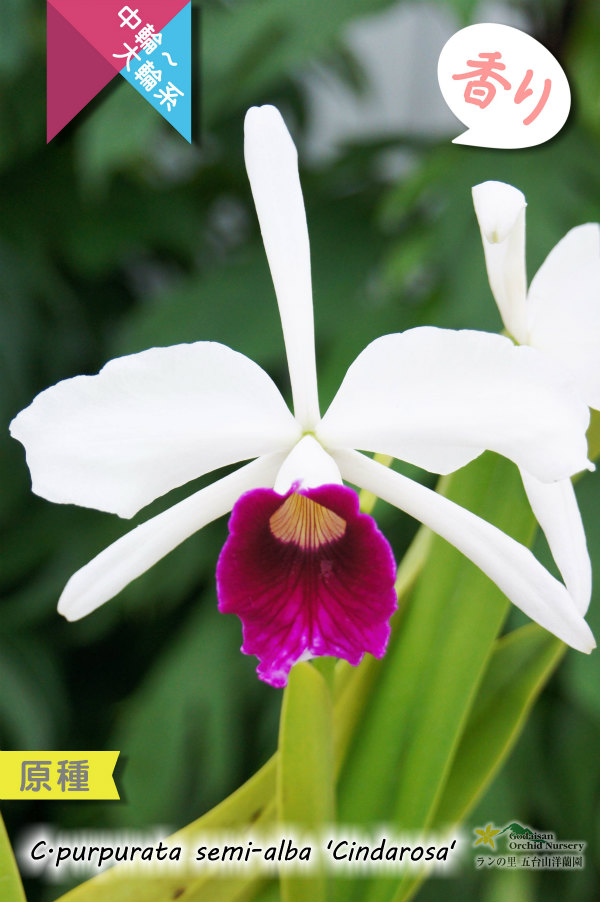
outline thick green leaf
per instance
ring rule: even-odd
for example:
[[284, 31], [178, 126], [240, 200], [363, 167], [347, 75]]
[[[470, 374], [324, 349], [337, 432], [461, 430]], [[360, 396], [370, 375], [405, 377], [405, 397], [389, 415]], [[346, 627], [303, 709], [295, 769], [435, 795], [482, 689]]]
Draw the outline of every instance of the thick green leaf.
[[[495, 647], [471, 710], [431, 825], [432, 829], [440, 829], [460, 823], [485, 790], [512, 749], [540, 692], [560, 660], [566, 648], [564, 644], [536, 624], [532, 623], [512, 632], [496, 642]], [[424, 879], [417, 877], [403, 880], [393, 902], [406, 902]]]
[[[60, 898], [57, 902], [103, 902], [108, 894], [113, 902], [163, 902], [173, 891], [178, 893], [177, 898], [199, 902], [244, 902], [259, 893], [261, 902], [264, 880], [260, 878], [217, 878], [213, 876], [191, 879], [187, 876], [180, 876], [175, 880], [137, 879], [126, 874], [118, 865], [108, 873], [87, 881]], [[169, 844], [175, 845], [197, 835], [216, 830], [235, 830], [249, 824], [272, 826], [276, 818], [275, 794], [278, 754], [276, 753], [257, 773], [235, 792], [214, 808], [170, 837]], [[338, 662], [335, 675], [335, 699], [333, 733], [336, 774], [340, 770], [350, 741], [368, 701], [376, 662], [369, 655], [359, 667], [352, 667], [344, 662]], [[399, 576], [400, 592], [413, 581], [424, 559], [425, 546], [421, 541], [419, 553], [411, 555], [406, 562], [411, 566], [402, 567]]]
[[176, 897], [178, 902], [248, 902], [262, 897], [262, 890], [269, 880], [265, 878], [251, 878], [240, 876], [241, 877], [222, 878], [193, 882], [182, 892]]
[[[432, 538], [430, 565], [424, 569], [405, 609], [390, 650], [380, 667], [379, 678], [348, 761], [339, 790], [340, 822], [366, 825], [387, 820], [401, 830], [421, 829], [430, 826], [479, 683], [486, 668], [507, 609], [507, 601], [498, 588], [480, 570], [439, 537]], [[450, 498], [499, 526], [521, 541], [528, 542], [533, 534], [533, 519], [521, 487], [517, 469], [506, 461], [488, 454], [442, 483], [441, 488]], [[393, 880], [374, 880], [369, 887], [354, 884], [345, 886], [345, 899], [388, 899], [394, 892]]]
[[[453, 628], [460, 634], [472, 635], [471, 642], [481, 649], [481, 639], [465, 626], [461, 606], [469, 598], [457, 585], [458, 579], [466, 573], [478, 574], [478, 570], [440, 538], [432, 539], [432, 553], [436, 565], [424, 570], [412, 598], [406, 606], [399, 627], [394, 624], [396, 635], [393, 644], [380, 668], [379, 680], [354, 748], [350, 753], [340, 789], [340, 820], [350, 823], [369, 823], [392, 814], [394, 793], [403, 761], [413, 741], [414, 722], [421, 718], [424, 693], [433, 684], [433, 672], [439, 668], [445, 645], [450, 646], [448, 631]], [[500, 469], [504, 466], [499, 459], [488, 456], [446, 481], [446, 494], [474, 510], [489, 494], [490, 487], [502, 477]], [[502, 605], [502, 611], [486, 610], [486, 616], [494, 621], [489, 628], [494, 638], [504, 610]], [[455, 669], [450, 682], [455, 685], [461, 662], [457, 654], [449, 665]], [[377, 761], [377, 769], [371, 771], [367, 789], [364, 777], [368, 762]]]
[[593, 461], [600, 456], [600, 411], [594, 410], [591, 413], [591, 419], [588, 434], [589, 458]]
[[[293, 668], [285, 691], [280, 722], [277, 791], [278, 822], [282, 825], [291, 825], [300, 832], [313, 833], [334, 822], [334, 764], [333, 741], [333, 710], [330, 690], [326, 680], [315, 667], [307, 663], [299, 663]], [[324, 902], [327, 897], [325, 874], [314, 868], [306, 878], [283, 870], [280, 875], [283, 902]]]
[[460, 822], [491, 780], [512, 747], [542, 687], [557, 665], [566, 648], [564, 644], [536, 624], [528, 624], [498, 641], [472, 708], [433, 821], [436, 827]]
[[[106, 902], [108, 897], [113, 902], [163, 902], [167, 899], [193, 899], [197, 902], [232, 902], [246, 898], [245, 893], [252, 894], [261, 880], [253, 878], [216, 878], [212, 875], [193, 878], [185, 874], [162, 877], [141, 878], [133, 876], [118, 866], [82, 884], [59, 898], [56, 902]], [[199, 835], [205, 835], [211, 831], [234, 830], [249, 824], [257, 825], [274, 822], [275, 810], [276, 759], [274, 755], [265, 765], [234, 793], [206, 814], [169, 837], [169, 846], [184, 844]]]
[[18, 870], [11, 846], [2, 818], [0, 816], [0, 902], [25, 902], [25, 897]]

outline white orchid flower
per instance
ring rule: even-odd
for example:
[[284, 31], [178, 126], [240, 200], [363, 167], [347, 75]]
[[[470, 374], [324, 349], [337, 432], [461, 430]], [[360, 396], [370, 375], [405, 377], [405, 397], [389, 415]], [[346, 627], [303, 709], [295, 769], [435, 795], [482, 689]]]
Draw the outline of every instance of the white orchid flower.
[[[600, 409], [600, 226], [596, 223], [583, 224], [570, 230], [549, 254], [533, 279], [527, 293], [525, 254], [525, 198], [521, 191], [505, 183], [490, 181], [473, 187], [474, 204], [481, 231], [490, 286], [507, 330], [520, 345], [528, 345], [543, 353], [556, 367], [570, 375], [582, 399], [592, 408]], [[541, 483], [527, 468], [521, 468], [523, 483], [533, 510], [546, 536], [557, 565], [580, 612], [584, 615], [590, 603], [592, 582], [591, 567], [583, 526], [571, 480], [567, 479], [550, 484]]]
[[356, 450], [384, 452], [438, 473], [453, 472], [489, 448], [507, 456], [542, 480], [564, 479], [587, 465], [585, 433], [590, 413], [561, 376], [535, 352], [496, 335], [422, 328], [377, 339], [353, 362], [328, 412], [321, 418], [318, 404], [308, 235], [295, 148], [278, 110], [268, 106], [249, 110], [245, 124], [246, 164], [279, 306], [290, 373], [295, 417], [273, 383], [257, 364], [219, 343], [201, 342], [151, 350], [110, 361], [98, 375], [71, 378], [41, 393], [11, 424], [11, 433], [25, 445], [34, 491], [52, 501], [89, 506], [128, 517], [165, 492], [221, 466], [257, 458], [134, 529], [98, 555], [70, 579], [59, 601], [59, 611], [72, 621], [92, 612], [202, 526], [232, 510], [230, 534], [216, 566], [219, 609], [238, 614], [243, 623], [244, 652], [259, 657], [259, 676], [277, 687], [285, 684], [290, 667], [299, 660], [328, 653], [358, 663], [366, 651], [382, 657], [389, 635], [389, 619], [396, 606], [392, 552], [371, 518], [358, 512], [358, 496], [342, 479], [369, 490], [431, 527], [479, 565], [524, 612], [579, 650], [590, 651], [595, 640], [564, 586], [539, 564], [530, 551], [493, 526], [435, 492], [383, 466]]

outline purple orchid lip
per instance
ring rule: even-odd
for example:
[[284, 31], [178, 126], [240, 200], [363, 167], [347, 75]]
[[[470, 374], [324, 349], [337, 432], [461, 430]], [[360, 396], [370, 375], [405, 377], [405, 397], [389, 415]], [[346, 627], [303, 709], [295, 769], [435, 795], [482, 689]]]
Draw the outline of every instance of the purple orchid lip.
[[312, 489], [300, 489], [294, 485], [284, 497], [270, 489], [256, 489], [241, 496], [234, 506], [229, 524], [229, 535], [217, 563], [217, 588], [220, 612], [239, 615], [243, 630], [242, 652], [259, 657], [258, 676], [275, 687], [285, 686], [291, 667], [300, 659], [328, 654], [358, 664], [366, 651], [380, 658], [385, 652], [390, 633], [389, 618], [398, 605], [395, 590], [396, 566], [391, 548], [371, 517], [359, 512], [358, 496], [353, 490], [341, 485], [325, 485]]

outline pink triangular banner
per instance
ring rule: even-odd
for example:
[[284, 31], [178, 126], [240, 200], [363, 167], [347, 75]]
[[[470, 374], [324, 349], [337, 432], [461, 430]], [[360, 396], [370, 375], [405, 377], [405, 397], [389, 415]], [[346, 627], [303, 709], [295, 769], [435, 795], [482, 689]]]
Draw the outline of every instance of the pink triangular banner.
[[157, 33], [180, 12], [190, 0], [133, 0], [128, 4], [124, 4], [122, 0], [48, 0], [49, 4], [58, 12], [119, 72], [125, 64], [123, 58], [116, 58], [115, 54], [123, 53], [125, 42], [131, 47], [136, 47], [135, 36], [144, 26], [151, 24]]
[[48, 4], [47, 15], [47, 142], [51, 141], [117, 74], [114, 67], [52, 7]]

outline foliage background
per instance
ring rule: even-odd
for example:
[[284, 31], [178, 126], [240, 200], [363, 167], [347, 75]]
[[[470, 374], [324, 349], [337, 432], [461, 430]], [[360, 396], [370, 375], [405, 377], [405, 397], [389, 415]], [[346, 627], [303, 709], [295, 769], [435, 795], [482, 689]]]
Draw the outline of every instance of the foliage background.
[[[289, 396], [274, 297], [243, 165], [242, 122], [247, 105], [268, 102], [279, 104], [298, 142], [312, 247], [318, 357], [323, 407], [329, 402], [347, 365], [370, 339], [422, 323], [497, 330], [501, 325], [488, 288], [469, 188], [490, 177], [520, 186], [528, 198], [528, 264], [530, 277], [554, 243], [573, 225], [600, 218], [600, 12], [594, 0], [541, 0], [515, 5], [533, 33], [555, 53], [567, 71], [575, 99], [569, 122], [559, 136], [542, 147], [517, 152], [462, 148], [426, 133], [376, 136], [346, 146], [330, 161], [303, 166], [303, 144], [312, 115], [304, 78], [333, 72], [359, 95], [366, 83], [344, 40], [349, 24], [390, 6], [382, 0], [252, 0], [204, 3], [201, 20], [201, 143], [190, 149], [127, 85], [111, 86], [48, 147], [45, 142], [45, 8], [41, 0], [3, 0], [0, 77], [0, 418], [4, 426], [37, 392], [64, 377], [95, 372], [110, 356], [202, 337], [225, 342], [263, 364]], [[195, 818], [242, 782], [274, 750], [281, 694], [255, 680], [253, 660], [239, 655], [239, 622], [216, 614], [214, 567], [227, 525], [220, 521], [193, 537], [96, 614], [70, 625], [56, 615], [56, 600], [69, 575], [130, 526], [107, 514], [49, 504], [31, 494], [23, 449], [0, 429], [0, 576], [2, 629], [0, 637], [0, 745], [5, 748], [119, 748], [126, 760], [118, 782], [125, 792], [121, 803], [5, 803], [2, 808], [13, 840], [28, 824], [44, 822], [67, 827], [179, 826]], [[427, 884], [418, 898], [439, 902], [474, 897], [486, 900], [594, 900], [600, 851], [598, 818], [600, 713], [600, 657], [569, 653], [538, 704], [509, 763], [470, 818], [470, 824], [517, 820], [590, 844], [584, 873], [469, 873]], [[600, 479], [588, 474], [577, 489], [598, 579], [600, 572]], [[377, 516], [400, 557], [415, 530], [415, 523], [380, 506]], [[439, 0], [457, 26], [494, 19], [493, 11], [466, 0]], [[29, 882], [30, 899], [52, 899], [59, 888]], [[399, 150], [406, 165], [392, 178], [383, 162]], [[187, 488], [143, 511], [140, 521], [191, 491]], [[600, 636], [600, 599], [596, 590], [589, 619]], [[417, 48], [406, 69], [419, 65]]]

